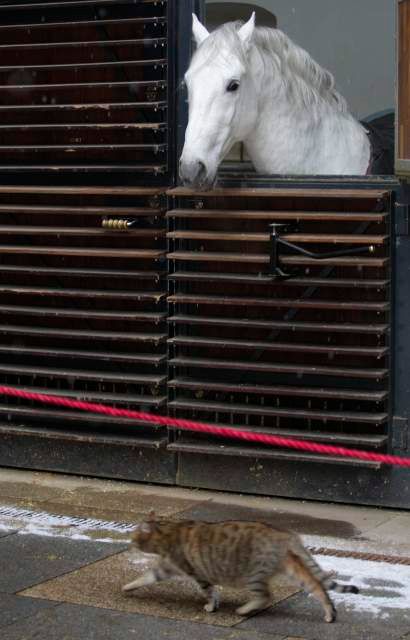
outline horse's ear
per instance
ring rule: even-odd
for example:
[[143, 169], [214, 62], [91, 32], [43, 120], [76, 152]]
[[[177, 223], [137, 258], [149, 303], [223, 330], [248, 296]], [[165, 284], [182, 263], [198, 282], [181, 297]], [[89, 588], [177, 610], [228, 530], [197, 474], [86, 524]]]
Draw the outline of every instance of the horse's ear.
[[192, 28], [193, 35], [197, 46], [199, 47], [206, 38], [210, 35], [209, 32], [203, 24], [199, 20], [194, 12], [192, 15], [193, 19]]
[[239, 29], [238, 34], [242, 42], [245, 49], [248, 50], [255, 27], [255, 12], [253, 12], [250, 19]]

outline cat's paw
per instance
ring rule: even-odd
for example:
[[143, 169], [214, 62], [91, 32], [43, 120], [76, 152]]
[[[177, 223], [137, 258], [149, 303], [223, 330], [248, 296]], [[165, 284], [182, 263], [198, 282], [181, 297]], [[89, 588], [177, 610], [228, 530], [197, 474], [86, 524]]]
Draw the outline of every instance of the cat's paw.
[[269, 599], [259, 599], [257, 600], [253, 600], [246, 603], [240, 607], [236, 609], [236, 613], [241, 616], [244, 616], [254, 612], [260, 611], [268, 607], [270, 603]]
[[212, 594], [208, 601], [204, 606], [204, 610], [209, 613], [211, 613], [216, 612], [219, 607], [220, 601], [220, 597], [217, 591], [216, 591], [214, 587], [212, 590]]
[[333, 608], [332, 610], [326, 613], [325, 617], [325, 621], [328, 623], [332, 623], [336, 620], [337, 614], [336, 615], [336, 610]]

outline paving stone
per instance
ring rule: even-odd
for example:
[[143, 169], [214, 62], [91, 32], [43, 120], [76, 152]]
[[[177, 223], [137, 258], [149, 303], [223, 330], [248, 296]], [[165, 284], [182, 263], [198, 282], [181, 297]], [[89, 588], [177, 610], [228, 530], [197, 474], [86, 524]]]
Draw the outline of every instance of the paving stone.
[[[235, 609], [246, 600], [246, 593], [221, 589], [221, 606], [218, 612], [211, 614], [204, 611], [204, 600], [191, 581], [179, 580], [168, 581], [137, 590], [128, 595], [121, 593], [121, 586], [135, 579], [149, 568], [150, 562], [143, 556], [136, 556], [129, 551], [101, 561], [24, 591], [24, 595], [127, 612], [139, 613], [147, 615], [200, 622], [218, 626], [232, 626], [244, 620], [235, 613]], [[278, 602], [296, 592], [294, 587], [278, 582], [272, 602]]]
[[0, 539], [0, 592], [13, 593], [56, 576], [63, 574], [116, 553], [122, 549], [124, 545], [104, 543], [100, 542], [17, 534], [4, 537]]
[[375, 640], [393, 640], [401, 638], [405, 633], [410, 631], [410, 616], [402, 609], [391, 609], [388, 613], [385, 609], [383, 618], [365, 611], [349, 610], [339, 602], [337, 608], [337, 621], [331, 624], [324, 622], [320, 606], [310, 597], [303, 594], [297, 594], [279, 603], [270, 609], [241, 623], [237, 628], [252, 632], [284, 634], [288, 637], [301, 637], [307, 640]]
[[193, 506], [178, 514], [178, 517], [188, 519], [210, 521], [233, 520], [253, 520], [262, 521], [277, 527], [291, 530], [300, 533], [312, 535], [331, 536], [342, 538], [352, 538], [360, 532], [349, 522], [334, 520], [328, 520], [295, 513], [279, 511], [275, 509], [255, 509], [235, 504], [224, 504], [212, 501], [207, 501]]
[[271, 635], [267, 636], [258, 632], [218, 628], [210, 625], [198, 624], [186, 621], [177, 621], [133, 614], [127, 614], [84, 606], [64, 604], [42, 612], [34, 617], [7, 627], [7, 640], [121, 640], [125, 639], [148, 640], [284, 640], [284, 635]]
[[56, 602], [51, 602], [8, 594], [4, 593], [0, 593], [0, 630], [4, 627], [34, 615], [45, 609], [56, 606]]
[[140, 520], [141, 514], [148, 515], [152, 508], [158, 515], [168, 516], [193, 506], [199, 502], [194, 491], [192, 497], [183, 499], [170, 495], [165, 491], [157, 494], [142, 492], [137, 485], [123, 487], [115, 490], [98, 491], [98, 484], [95, 488], [87, 487], [79, 487], [74, 490], [64, 492], [41, 505], [43, 509], [54, 511], [57, 504], [69, 505], [70, 509], [89, 508], [117, 514], [115, 519], [130, 520]]

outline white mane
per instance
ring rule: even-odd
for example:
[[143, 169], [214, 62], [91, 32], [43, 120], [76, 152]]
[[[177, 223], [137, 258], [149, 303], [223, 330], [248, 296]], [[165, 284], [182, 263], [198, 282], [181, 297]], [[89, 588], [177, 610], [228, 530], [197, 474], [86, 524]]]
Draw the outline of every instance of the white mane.
[[[310, 109], [320, 104], [326, 103], [334, 109], [343, 113], [349, 112], [345, 99], [336, 91], [334, 77], [330, 72], [323, 68], [303, 49], [295, 44], [291, 39], [278, 29], [259, 27], [255, 29], [252, 41], [261, 51], [267, 53], [271, 59], [274, 71], [279, 72], [286, 90], [293, 100]], [[243, 23], [237, 21], [224, 24], [213, 32], [203, 43], [198, 51], [194, 54], [191, 65], [193, 69], [200, 66], [211, 63], [215, 56], [228, 49], [233, 49], [243, 64], [247, 62], [245, 52], [237, 33]]]

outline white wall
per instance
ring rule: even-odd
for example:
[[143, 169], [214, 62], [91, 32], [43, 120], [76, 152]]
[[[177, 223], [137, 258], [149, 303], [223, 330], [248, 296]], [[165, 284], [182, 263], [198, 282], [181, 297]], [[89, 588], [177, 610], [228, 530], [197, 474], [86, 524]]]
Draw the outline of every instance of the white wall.
[[[237, 0], [238, 4], [259, 6], [272, 12], [277, 18], [279, 27], [298, 44], [303, 47], [323, 66], [327, 68], [334, 74], [339, 91], [348, 101], [350, 108], [356, 116], [363, 117], [375, 112], [394, 107], [395, 99], [395, 0], [252, 0], [248, 2]], [[223, 4], [223, 0], [212, 0], [206, 4]]]

